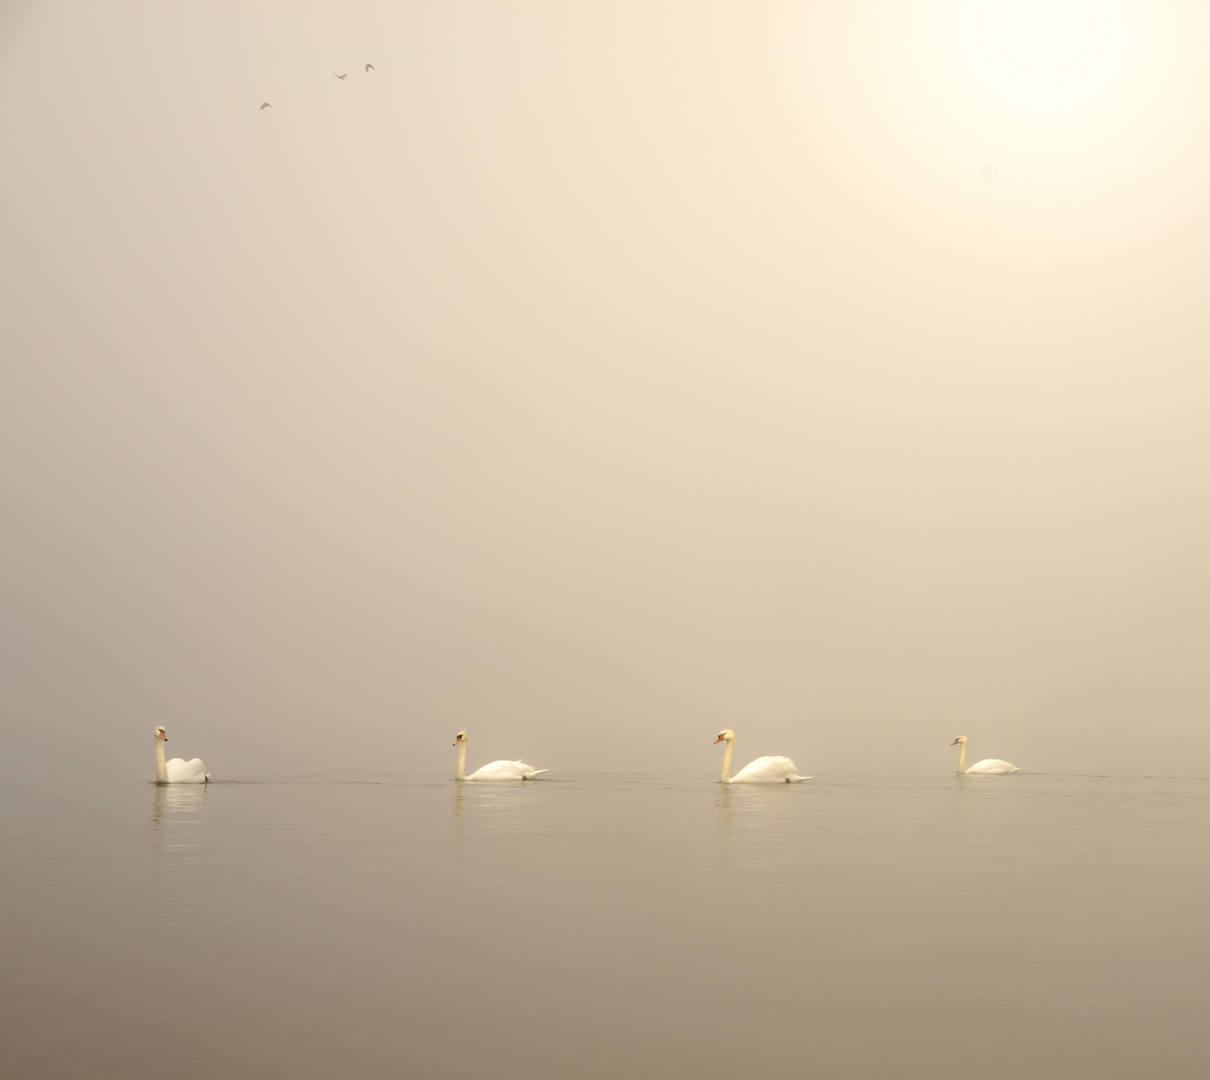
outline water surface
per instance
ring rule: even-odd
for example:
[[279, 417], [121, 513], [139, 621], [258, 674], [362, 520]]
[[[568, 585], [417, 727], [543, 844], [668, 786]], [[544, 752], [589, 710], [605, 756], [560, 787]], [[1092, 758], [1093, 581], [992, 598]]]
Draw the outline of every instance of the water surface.
[[215, 782], [204, 789], [102, 780], [9, 785], [2, 794], [4, 960], [0, 1017], [8, 1073], [35, 1080], [53, 1077], [454, 1077], [802, 1077], [1203, 1077], [1210, 1074], [1207, 1038], [1210, 779], [1023, 774], [1010, 777], [822, 777], [800, 786], [726, 788], [699, 777], [552, 776], [524, 785], [473, 786], [433, 777], [304, 778]]

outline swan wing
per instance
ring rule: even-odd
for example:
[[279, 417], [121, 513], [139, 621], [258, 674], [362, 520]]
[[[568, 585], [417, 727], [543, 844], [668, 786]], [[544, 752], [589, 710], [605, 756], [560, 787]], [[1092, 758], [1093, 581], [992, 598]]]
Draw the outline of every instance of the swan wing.
[[206, 783], [210, 777], [201, 758], [195, 758], [188, 761], [178, 758], [172, 758], [165, 763], [169, 783]]
[[982, 775], [1002, 775], [1020, 772], [1022, 770], [1006, 761], [998, 759], [984, 759], [971, 766], [966, 770], [967, 774]]
[[537, 770], [521, 761], [501, 760], [485, 765], [466, 778], [470, 781], [507, 781], [532, 779], [540, 773], [549, 770]]
[[777, 783], [796, 782], [811, 778], [798, 776], [794, 762], [789, 758], [778, 756], [766, 756], [754, 760], [731, 778], [731, 783]]

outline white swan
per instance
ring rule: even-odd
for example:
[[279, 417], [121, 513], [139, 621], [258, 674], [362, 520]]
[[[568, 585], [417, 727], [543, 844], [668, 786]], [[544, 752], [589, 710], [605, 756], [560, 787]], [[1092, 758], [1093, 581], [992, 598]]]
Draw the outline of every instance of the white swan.
[[967, 736], [958, 736], [951, 745], [960, 745], [958, 768], [958, 775], [1003, 775], [1023, 771], [1009, 762], [998, 759], [985, 759], [976, 763], [969, 768], [965, 768], [965, 760]]
[[722, 783], [788, 783], [799, 782], [813, 778], [809, 776], [800, 776], [796, 774], [796, 766], [791, 759], [779, 756], [768, 756], [757, 758], [733, 777], [729, 776], [735, 736], [732, 730], [725, 729], [719, 733], [714, 744], [724, 740], [726, 745], [718, 780]]
[[455, 775], [455, 780], [480, 782], [526, 780], [533, 780], [540, 774], [549, 771], [548, 769], [535, 769], [521, 761], [498, 760], [482, 767], [468, 777], [465, 773], [465, 761], [468, 736], [464, 730], [457, 734], [453, 745], [459, 747]]
[[176, 783], [205, 784], [210, 777], [200, 757], [186, 761], [180, 758], [175, 758], [165, 761], [164, 744], [167, 740], [165, 729], [161, 726], [156, 728], [154, 733], [156, 749], [156, 783]]

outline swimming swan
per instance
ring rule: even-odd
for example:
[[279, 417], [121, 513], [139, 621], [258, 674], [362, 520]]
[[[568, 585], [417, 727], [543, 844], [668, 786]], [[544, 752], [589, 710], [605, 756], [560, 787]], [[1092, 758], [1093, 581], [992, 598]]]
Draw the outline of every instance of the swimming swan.
[[778, 756], [768, 756], [757, 758], [733, 777], [729, 777], [735, 737], [733, 731], [724, 728], [714, 742], [726, 741], [726, 746], [718, 778], [721, 783], [787, 783], [800, 782], [814, 777], [808, 776], [797, 776], [795, 763], [789, 758]]
[[156, 782], [160, 784], [175, 783], [203, 784], [208, 782], [210, 775], [199, 757], [186, 761], [180, 758], [175, 758], [165, 761], [164, 744], [167, 740], [165, 729], [161, 726], [154, 730], [156, 762]]
[[965, 760], [967, 736], [958, 736], [951, 745], [960, 745], [958, 767], [957, 771], [959, 775], [1003, 775], [1023, 771], [1009, 762], [998, 759], [984, 759], [972, 765], [969, 769], [965, 767]]
[[531, 780], [549, 769], [537, 770], [521, 761], [499, 760], [484, 766], [468, 777], [465, 773], [465, 762], [468, 737], [466, 731], [461, 731], [457, 735], [453, 745], [459, 747], [455, 775], [455, 780], [466, 781], [498, 781]]

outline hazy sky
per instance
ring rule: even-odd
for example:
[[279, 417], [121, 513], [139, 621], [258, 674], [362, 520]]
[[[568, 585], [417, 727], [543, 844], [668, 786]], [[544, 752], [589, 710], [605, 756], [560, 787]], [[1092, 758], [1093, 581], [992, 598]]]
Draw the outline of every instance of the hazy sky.
[[0, 420], [4, 521], [0, 568], [2, 722], [19, 747], [150, 776], [152, 726], [169, 727], [169, 753], [202, 754], [216, 776], [314, 768], [450, 771], [454, 731], [472, 731], [469, 765], [516, 755], [553, 770], [717, 768], [716, 729], [737, 729], [737, 759], [785, 752], [810, 772], [953, 767], [949, 740], [1033, 768], [1210, 769], [1210, 424], [1210, 8], [1200, 3], [686, 2], [9, 2], [0, 13]]

